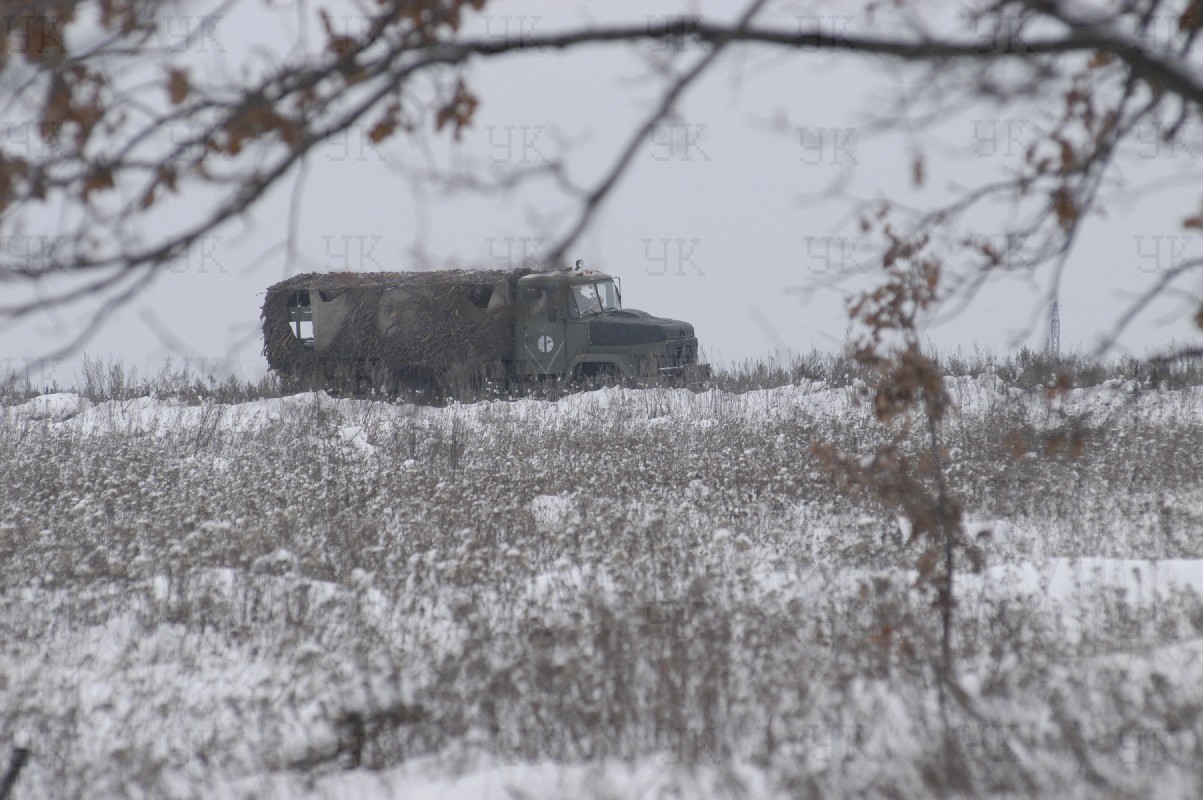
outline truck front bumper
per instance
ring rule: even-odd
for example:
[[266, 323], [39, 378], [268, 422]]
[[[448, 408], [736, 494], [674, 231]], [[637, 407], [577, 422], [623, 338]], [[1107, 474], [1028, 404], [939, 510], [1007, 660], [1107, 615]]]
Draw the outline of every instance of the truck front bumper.
[[699, 383], [709, 379], [711, 375], [711, 368], [709, 364], [689, 364], [676, 366], [659, 368], [657, 372], [661, 376], [680, 380], [687, 383]]

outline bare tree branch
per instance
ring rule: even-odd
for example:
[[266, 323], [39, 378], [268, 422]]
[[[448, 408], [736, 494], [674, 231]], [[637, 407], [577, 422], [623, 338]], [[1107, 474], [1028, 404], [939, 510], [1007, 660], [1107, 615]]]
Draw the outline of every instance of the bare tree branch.
[[[773, 48], [789, 53], [878, 59], [929, 68], [906, 97], [905, 121], [922, 127], [956, 111], [958, 99], [1029, 103], [1035, 96], [1065, 107], [1052, 128], [1032, 131], [1024, 159], [1006, 178], [963, 189], [939, 209], [911, 209], [888, 203], [889, 212], [909, 218], [893, 235], [958, 240], [972, 258], [965, 274], [949, 276], [949, 314], [985, 288], [989, 276], [1005, 271], [1052, 269], [1044, 302], [1054, 297], [1083, 220], [1107, 201], [1101, 196], [1122, 145], [1144, 124], [1171, 142], [1198, 132], [1203, 78], [1196, 67], [1199, 20], [1184, 11], [1171, 32], [1154, 31], [1154, 23], [1169, 7], [1158, 0], [1134, 0], [1104, 12], [1047, 0], [1000, 0], [979, 5], [968, 16], [987, 30], [928, 30], [917, 10], [895, 27], [865, 25], [838, 33], [813, 25], [752, 24], [766, 3], [753, 1], [733, 23], [681, 14], [660, 24], [587, 25], [516, 37], [465, 35], [461, 26], [489, 0], [394, 0], [364, 11], [362, 31], [336, 32], [326, 17], [317, 49], [296, 48], [253, 81], [193, 79], [187, 63], [152, 42], [161, 6], [141, 0], [108, 10], [92, 40], [76, 44], [64, 32], [93, 4], [79, 0], [40, 0], [5, 11], [7, 56], [0, 63], [0, 99], [5, 116], [34, 112], [42, 155], [0, 147], [0, 232], [16, 233], [54, 208], [64, 215], [48, 253], [0, 259], [0, 280], [30, 285], [76, 273], [84, 282], [0, 307], [0, 316], [11, 319], [110, 293], [129, 299], [121, 273], [160, 270], [233, 220], [255, 210], [269, 190], [296, 170], [288, 239], [294, 240], [305, 160], [317, 147], [344, 133], [363, 132], [376, 142], [402, 133], [417, 143], [424, 129], [447, 130], [455, 137], [471, 122], [478, 100], [463, 79], [465, 66], [528, 54], [662, 42], [697, 47], [705, 52], [663, 88], [652, 112], [634, 127], [603, 177], [587, 191], [571, 185], [561, 163], [510, 172], [493, 181], [468, 173], [448, 179], [464, 191], [511, 191], [527, 181], [551, 176], [576, 205], [546, 260], [559, 266], [629, 169], [639, 149], [685, 93], [733, 45]], [[218, 193], [193, 224], [142, 243], [140, 225], [156, 208], [201, 186]], [[984, 203], [1009, 203], [1018, 211], [1013, 240], [1000, 250], [955, 233], [957, 224]], [[137, 69], [159, 77], [137, 86], [124, 85], [120, 76]], [[227, 0], [212, 10], [213, 19], [226, 19], [238, 4]], [[1006, 64], [1029, 69], [1018, 81], [1002, 77]], [[415, 91], [420, 78], [437, 87], [433, 99]], [[197, 28], [182, 43], [184, 51], [207, 32]], [[22, 26], [39, 34], [15, 35]]]

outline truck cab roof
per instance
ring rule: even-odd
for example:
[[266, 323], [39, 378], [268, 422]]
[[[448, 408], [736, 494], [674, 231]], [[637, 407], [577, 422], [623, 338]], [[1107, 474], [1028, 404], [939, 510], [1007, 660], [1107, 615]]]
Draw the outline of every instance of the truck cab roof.
[[611, 275], [595, 270], [582, 269], [580, 270], [560, 270], [552, 272], [538, 273], [532, 273], [521, 277], [518, 281], [519, 287], [558, 285], [577, 285], [612, 279]]

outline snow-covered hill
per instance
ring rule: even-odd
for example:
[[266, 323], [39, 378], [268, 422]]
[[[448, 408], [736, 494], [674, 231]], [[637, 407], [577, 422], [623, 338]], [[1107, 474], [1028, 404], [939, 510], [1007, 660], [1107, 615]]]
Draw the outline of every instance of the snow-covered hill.
[[[46, 395], [0, 412], [0, 744], [32, 751], [13, 797], [354, 797], [373, 798], [848, 797], [1199, 796], [1203, 775], [1203, 391], [1138, 392], [1118, 382], [1047, 401], [990, 377], [948, 379], [960, 410], [944, 426], [950, 478], [986, 567], [959, 577], [956, 633], [957, 691], [942, 716], [934, 683], [939, 627], [931, 596], [917, 589], [907, 524], [869, 498], [843, 492], [811, 448], [825, 442], [864, 456], [887, 436], [851, 388], [811, 384], [744, 393], [606, 389], [550, 401], [527, 399], [429, 408], [309, 394], [229, 405], [150, 398], [94, 403], [73, 394]], [[1087, 445], [1078, 456], [1054, 445], [1063, 430]]]

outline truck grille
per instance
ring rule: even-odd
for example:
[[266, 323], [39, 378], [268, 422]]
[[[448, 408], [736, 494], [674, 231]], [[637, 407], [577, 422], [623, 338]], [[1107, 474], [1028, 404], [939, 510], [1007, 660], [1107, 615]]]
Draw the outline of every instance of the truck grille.
[[697, 351], [698, 341], [696, 337], [687, 337], [668, 341], [666, 347], [664, 367], [688, 366], [697, 363]]

